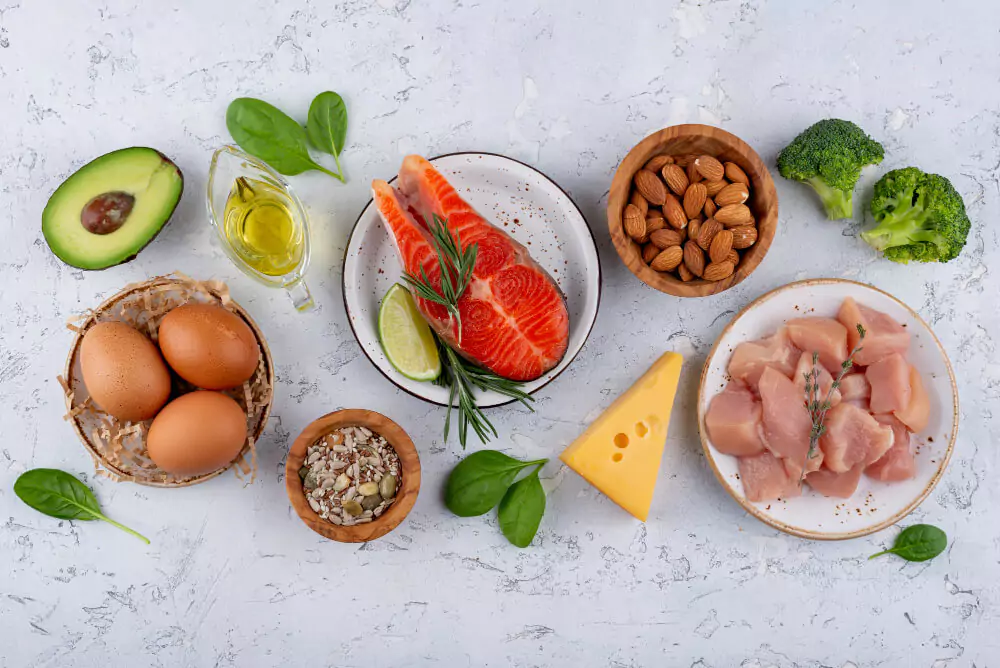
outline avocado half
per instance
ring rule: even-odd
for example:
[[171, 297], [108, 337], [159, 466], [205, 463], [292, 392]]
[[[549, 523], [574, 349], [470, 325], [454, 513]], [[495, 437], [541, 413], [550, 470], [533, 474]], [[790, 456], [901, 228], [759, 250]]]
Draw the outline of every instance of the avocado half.
[[50, 198], [42, 214], [42, 232], [49, 247], [63, 262], [78, 268], [91, 270], [108, 268], [131, 260], [154, 238], [169, 220], [179, 201], [183, 190], [183, 176], [177, 166], [163, 154], [151, 148], [134, 147], [111, 152], [96, 159], [79, 169], [57, 188]]

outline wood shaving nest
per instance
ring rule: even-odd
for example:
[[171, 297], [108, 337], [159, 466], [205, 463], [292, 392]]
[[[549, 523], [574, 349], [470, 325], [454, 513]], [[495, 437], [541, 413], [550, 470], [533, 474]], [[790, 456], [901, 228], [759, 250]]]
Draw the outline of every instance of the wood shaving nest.
[[[211, 477], [217, 473], [194, 477], [177, 476], [158, 469], [146, 452], [145, 439], [150, 421], [139, 423], [123, 423], [98, 408], [88, 396], [80, 371], [77, 346], [67, 378], [57, 377], [64, 393], [67, 410], [64, 419], [74, 424], [94, 460], [96, 474], [118, 482], [128, 481], [167, 486], [184, 486]], [[160, 322], [169, 311], [188, 302], [215, 303], [235, 312], [234, 303], [225, 284], [218, 280], [198, 281], [178, 272], [128, 285], [114, 298], [100, 307], [69, 318], [65, 327], [80, 335], [98, 321], [120, 321], [129, 324], [156, 342]], [[264, 342], [259, 340], [261, 353], [255, 375], [241, 386], [225, 392], [240, 404], [247, 416], [248, 437], [245, 446], [234, 462], [236, 475], [248, 485], [256, 479], [257, 457], [254, 435], [260, 431], [272, 398], [272, 390], [266, 361], [263, 354]], [[172, 373], [174, 386], [184, 393], [195, 389]]]

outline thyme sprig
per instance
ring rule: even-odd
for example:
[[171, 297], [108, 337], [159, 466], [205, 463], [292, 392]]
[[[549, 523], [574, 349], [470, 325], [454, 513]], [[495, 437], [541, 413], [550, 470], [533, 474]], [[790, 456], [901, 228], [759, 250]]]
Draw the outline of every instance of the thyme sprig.
[[449, 398], [443, 437], [447, 441], [450, 431], [452, 407], [457, 408], [459, 440], [464, 450], [466, 446], [468, 430], [470, 425], [483, 444], [499, 434], [496, 429], [482, 411], [473, 395], [474, 388], [484, 391], [493, 391], [516, 400], [533, 412], [534, 408], [527, 402], [535, 400], [521, 389], [522, 384], [506, 378], [501, 377], [466, 360], [435, 335], [441, 353], [442, 373], [434, 383], [449, 388]]
[[478, 244], [473, 243], [463, 250], [460, 237], [457, 231], [454, 235], [447, 229], [446, 221], [434, 214], [428, 228], [431, 238], [431, 244], [437, 254], [441, 272], [440, 291], [433, 286], [422, 264], [420, 268], [420, 277], [404, 271], [403, 278], [413, 289], [417, 296], [443, 306], [457, 323], [458, 343], [462, 341], [462, 325], [457, 302], [468, 286], [471, 279], [478, 252]]
[[[858, 323], [856, 327], [859, 337], [858, 345], [850, 352], [848, 357], [842, 364], [838, 375], [833, 381], [825, 397], [821, 400], [819, 356], [818, 352], [813, 352], [811, 370], [803, 374], [805, 378], [805, 384], [806, 404], [812, 423], [807, 461], [815, 456], [820, 438], [826, 433], [825, 418], [831, 407], [831, 399], [833, 392], [839, 388], [844, 377], [854, 365], [854, 358], [862, 349], [862, 345], [867, 333], [862, 324]], [[804, 465], [801, 478], [805, 476], [806, 467]]]

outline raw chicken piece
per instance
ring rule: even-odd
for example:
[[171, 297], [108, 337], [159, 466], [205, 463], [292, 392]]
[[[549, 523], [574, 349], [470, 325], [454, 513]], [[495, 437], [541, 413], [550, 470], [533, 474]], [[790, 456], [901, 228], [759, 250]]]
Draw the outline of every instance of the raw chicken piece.
[[757, 454], [765, 450], [761, 436], [761, 404], [747, 386], [742, 381], [731, 381], [724, 390], [713, 398], [705, 418], [706, 427], [711, 440], [716, 449], [725, 454], [740, 456]]
[[[821, 449], [817, 447], [814, 451], [811, 456], [807, 456], [805, 471], [806, 475], [821, 470], [824, 459], [824, 455]], [[803, 471], [801, 466], [792, 460], [787, 458], [781, 460], [789, 477], [794, 480], [801, 480], [803, 477]]]
[[899, 353], [891, 353], [870, 366], [866, 369], [866, 377], [871, 387], [870, 410], [874, 413], [888, 413], [904, 410], [909, 407], [911, 396], [910, 375], [910, 366]]
[[782, 327], [773, 335], [764, 339], [739, 344], [734, 351], [728, 366], [728, 372], [732, 378], [743, 381], [756, 390], [761, 376], [767, 366], [775, 368], [787, 377], [791, 377], [800, 353], [791, 342], [787, 328]]
[[786, 323], [791, 341], [796, 347], [811, 355], [815, 352], [819, 352], [819, 358], [822, 365], [832, 373], [839, 373], [842, 364], [847, 358], [847, 331], [843, 324], [832, 318], [814, 317], [791, 319]]
[[864, 407], [867, 409], [869, 399], [871, 395], [871, 387], [864, 373], [852, 373], [846, 375], [842, 378], [839, 390], [843, 401], [864, 401]]
[[750, 501], [755, 502], [795, 497], [801, 495], [801, 487], [797, 478], [793, 478], [788, 475], [781, 461], [770, 453], [766, 451], [756, 455], [746, 456], [738, 458], [739, 473], [746, 497]]
[[930, 406], [930, 400], [917, 369], [911, 365], [909, 373], [909, 379], [911, 391], [909, 402], [904, 409], [894, 411], [894, 415], [914, 433], [919, 433], [926, 428], [929, 420]]
[[843, 402], [828, 412], [824, 423], [826, 431], [820, 440], [819, 445], [825, 455], [824, 464], [830, 470], [836, 473], [845, 473], [858, 464], [870, 464], [880, 457], [893, 445], [893, 433], [890, 427], [880, 424], [868, 413], [852, 404]]
[[[820, 375], [819, 380], [819, 387], [820, 391], [819, 396], [820, 401], [825, 400], [829, 392], [830, 395], [830, 405], [834, 406], [840, 403], [842, 396], [840, 390], [834, 390], [830, 394], [830, 389], [833, 383], [833, 377], [821, 362], [819, 368]], [[804, 375], [808, 373], [813, 369], [812, 354], [807, 352], [803, 352], [800, 357], [793, 377], [795, 385], [797, 386], [805, 401], [809, 401], [805, 393], [806, 380]]]
[[812, 421], [806, 408], [803, 395], [792, 381], [785, 375], [771, 367], [767, 367], [760, 378], [759, 387], [762, 403], [762, 414], [764, 441], [765, 447], [775, 456], [788, 459], [800, 471], [805, 464], [809, 445], [809, 436], [812, 425]]
[[862, 350], [854, 357], [854, 364], [860, 366], [868, 366], [892, 352], [905, 354], [909, 347], [910, 337], [905, 328], [888, 315], [865, 306], [857, 304], [853, 298], [847, 297], [841, 305], [837, 318], [847, 329], [848, 341], [848, 351], [853, 350], [858, 344], [860, 337], [856, 327], [859, 323], [865, 328], [866, 332]]
[[891, 429], [893, 436], [892, 447], [880, 458], [866, 468], [865, 473], [868, 477], [885, 482], [894, 482], [912, 479], [916, 474], [916, 462], [911, 448], [910, 433], [905, 425], [892, 415], [876, 415], [875, 419]]
[[825, 468], [806, 475], [806, 483], [815, 490], [828, 497], [848, 498], [854, 494], [859, 483], [861, 475], [865, 468], [863, 464], [857, 464], [846, 472], [836, 473]]

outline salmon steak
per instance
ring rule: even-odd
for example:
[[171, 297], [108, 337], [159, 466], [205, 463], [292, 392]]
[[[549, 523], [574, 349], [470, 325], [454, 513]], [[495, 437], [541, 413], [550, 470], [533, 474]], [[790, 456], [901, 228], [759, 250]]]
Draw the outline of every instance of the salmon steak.
[[411, 155], [404, 158], [395, 187], [378, 179], [372, 182], [373, 199], [382, 220], [393, 238], [405, 272], [412, 277], [421, 278], [425, 275], [436, 293], [441, 294], [441, 265], [427, 221], [441, 220], [463, 251], [473, 244], [477, 246], [476, 260], [469, 283], [457, 302], [458, 319], [441, 304], [424, 298], [412, 290], [418, 309], [444, 343], [468, 360], [502, 377], [520, 382], [537, 379], [557, 365], [567, 351], [569, 336], [569, 315], [563, 296], [552, 277], [533, 260], [525, 247], [477, 213], [430, 162], [420, 156]]

